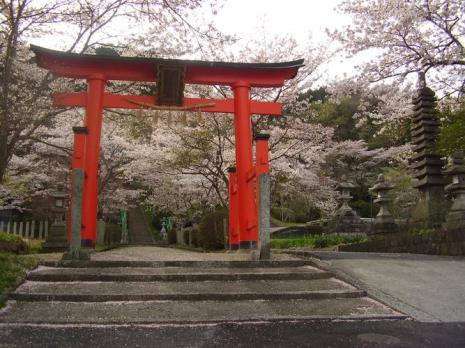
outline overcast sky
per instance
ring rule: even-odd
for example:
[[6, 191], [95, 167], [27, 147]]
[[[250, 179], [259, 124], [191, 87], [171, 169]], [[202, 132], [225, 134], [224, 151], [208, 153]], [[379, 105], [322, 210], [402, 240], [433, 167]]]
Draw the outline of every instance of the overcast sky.
[[[304, 46], [310, 40], [315, 43], [328, 44], [328, 38], [325, 33], [325, 29], [340, 29], [344, 25], [350, 23], [351, 18], [338, 12], [335, 7], [343, 0], [226, 0], [224, 6], [215, 18], [215, 25], [225, 33], [234, 34], [245, 41], [254, 38], [254, 34], [259, 36], [263, 27], [269, 34], [289, 35], [293, 37]], [[345, 74], [350, 75], [354, 74], [354, 65], [361, 62], [361, 58], [349, 60], [341, 57], [337, 57], [323, 65], [329, 80], [337, 76], [341, 77]]]
[[[264, 31], [271, 36], [278, 35], [289, 35], [295, 38], [302, 47], [306, 47], [309, 41], [314, 45], [321, 42], [325, 46], [329, 44], [325, 29], [339, 29], [352, 20], [348, 16], [338, 13], [336, 7], [343, 0], [224, 0], [224, 5], [216, 16], [212, 16], [215, 26], [226, 34], [233, 34], [241, 39], [241, 42], [246, 42], [254, 38], [261, 39]], [[344, 74], [352, 75], [354, 71], [354, 65], [357, 60], [348, 60], [344, 58], [338, 57], [327, 62], [323, 65], [326, 77], [322, 83], [329, 79], [340, 77]], [[43, 36], [34, 39], [33, 43], [51, 48], [62, 49], [54, 36]], [[211, 16], [210, 12], [203, 12], [203, 15]]]
[[324, 32], [325, 28], [340, 28], [342, 24], [348, 23], [349, 19], [335, 10], [336, 6], [342, 1], [340, 0], [232, 0], [227, 0], [224, 6], [217, 16], [215, 20], [217, 27], [228, 33], [233, 33], [245, 39], [252, 37], [256, 31], [257, 27], [264, 27], [269, 33], [284, 34], [289, 34], [300, 41], [308, 39], [309, 33], [317, 41], [325, 38]]

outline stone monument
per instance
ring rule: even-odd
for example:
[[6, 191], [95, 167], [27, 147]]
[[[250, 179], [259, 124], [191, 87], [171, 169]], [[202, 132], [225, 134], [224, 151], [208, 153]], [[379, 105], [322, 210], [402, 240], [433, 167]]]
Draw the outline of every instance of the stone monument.
[[435, 153], [435, 149], [439, 125], [437, 112], [435, 108], [436, 104], [435, 93], [429, 88], [426, 85], [424, 73], [419, 73], [419, 80], [418, 93], [413, 99], [413, 108], [414, 112], [412, 129], [411, 130], [413, 149], [415, 153], [410, 161], [414, 173], [413, 175], [416, 180], [415, 187], [420, 191], [420, 199], [413, 211], [411, 220], [414, 225], [431, 228], [439, 226], [443, 221], [445, 214], [444, 189], [445, 181], [441, 171], [443, 163], [439, 154]]
[[53, 206], [51, 210], [53, 215], [53, 221], [50, 228], [46, 241], [42, 245], [42, 252], [46, 253], [49, 252], [60, 252], [68, 250], [68, 243], [66, 231], [66, 226], [65, 217], [66, 207], [65, 203], [67, 196], [62, 187], [58, 187], [58, 191], [53, 191], [50, 195], [53, 199]]

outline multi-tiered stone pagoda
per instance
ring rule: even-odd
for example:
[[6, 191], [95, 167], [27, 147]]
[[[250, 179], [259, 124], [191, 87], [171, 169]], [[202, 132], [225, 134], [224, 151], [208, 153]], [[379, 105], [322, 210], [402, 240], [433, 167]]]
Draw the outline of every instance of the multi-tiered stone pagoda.
[[420, 192], [420, 200], [413, 214], [412, 222], [430, 227], [437, 226], [442, 222], [445, 210], [444, 199], [444, 187], [446, 183], [442, 174], [441, 169], [444, 163], [439, 154], [437, 154], [435, 149], [439, 127], [435, 93], [426, 86], [424, 73], [419, 75], [419, 82], [418, 93], [413, 99], [413, 108], [414, 112], [412, 129], [411, 130], [413, 149], [415, 153], [411, 160], [411, 166], [414, 172], [413, 176], [416, 180], [415, 186]]

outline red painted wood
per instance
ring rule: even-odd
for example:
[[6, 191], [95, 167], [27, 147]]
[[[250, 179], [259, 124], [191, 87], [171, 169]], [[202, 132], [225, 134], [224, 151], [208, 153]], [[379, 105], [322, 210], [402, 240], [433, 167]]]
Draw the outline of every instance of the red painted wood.
[[96, 240], [96, 230], [98, 203], [98, 188], [100, 148], [100, 144], [102, 123], [103, 99], [105, 84], [105, 80], [100, 77], [96, 76], [88, 79], [88, 91], [89, 97], [87, 101], [85, 124], [88, 129], [88, 133], [86, 141], [85, 161], [85, 177], [83, 197], [83, 219], [84, 229], [82, 239], [89, 243], [95, 244]]
[[[135, 104], [130, 102], [130, 100], [142, 103], [151, 104], [155, 104], [155, 97], [151, 96], [118, 95], [109, 93], [104, 93], [103, 108], [140, 109], [140, 105]], [[200, 111], [205, 112], [230, 113], [234, 113], [234, 99], [212, 99], [190, 98], [184, 98], [184, 106], [189, 106], [210, 103], [215, 103], [215, 106], [206, 107], [200, 108]], [[87, 102], [87, 93], [83, 92], [81, 93], [57, 93], [53, 94], [53, 101], [55, 106], [62, 107], [85, 107]], [[281, 103], [271, 102], [250, 101], [250, 108], [251, 114], [279, 116], [282, 114], [282, 107]]]
[[252, 133], [251, 126], [249, 97], [250, 87], [247, 83], [241, 83], [233, 86], [235, 105], [235, 113], [234, 118], [235, 130], [236, 162], [238, 195], [238, 210], [240, 241], [240, 245], [251, 245], [257, 242], [258, 238], [258, 230], [257, 225], [258, 219], [254, 191], [254, 185], [255, 169], [253, 164], [252, 151]]
[[269, 162], [269, 143], [268, 139], [256, 139], [256, 164], [257, 176], [261, 174], [268, 173], [269, 173], [270, 169]]
[[239, 245], [239, 240], [238, 219], [238, 215], [237, 208], [238, 210], [237, 189], [237, 176], [235, 171], [229, 171], [229, 245], [231, 249], [238, 249]]
[[[101, 57], [89, 55], [74, 55], [61, 52], [35, 47], [33, 49], [36, 55], [37, 63], [40, 67], [47, 69], [55, 75], [64, 77], [85, 79], [94, 74], [102, 74], [106, 80], [116, 80], [150, 82], [156, 81], [157, 75], [157, 63], [148, 59], [132, 59], [128, 57], [113, 58], [110, 62], [108, 57]], [[251, 87], [281, 87], [285, 80], [292, 79], [296, 74], [301, 64], [290, 66], [268, 66], [264, 64], [260, 67], [243, 65], [222, 63], [222, 67], [217, 64], [199, 66], [199, 64], [186, 61], [177, 61], [177, 64], [185, 64], [186, 68], [185, 82], [189, 84], [225, 85], [231, 86], [242, 81], [248, 81]]]

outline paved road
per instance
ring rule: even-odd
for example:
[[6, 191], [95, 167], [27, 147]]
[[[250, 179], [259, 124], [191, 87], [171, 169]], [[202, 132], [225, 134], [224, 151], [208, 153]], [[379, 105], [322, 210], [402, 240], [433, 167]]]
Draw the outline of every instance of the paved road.
[[364, 253], [340, 252], [321, 252], [310, 253], [320, 260], [321, 265], [334, 271], [340, 277], [367, 291], [370, 295], [407, 314], [418, 320], [430, 322], [465, 322], [465, 258], [423, 255], [402, 254]]
[[445, 347], [449, 348], [465, 346], [465, 324], [449, 323], [423, 323], [410, 321], [324, 322], [243, 323], [187, 326], [80, 326], [67, 327], [47, 326], [10, 326], [0, 325], [0, 347], [113, 347], [244, 347], [375, 347]]

